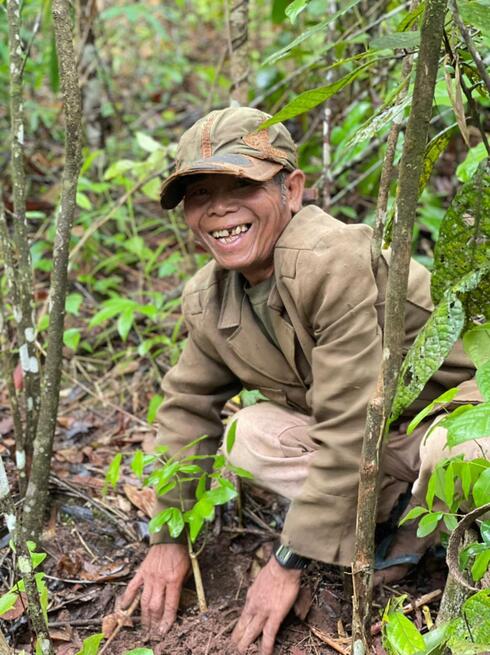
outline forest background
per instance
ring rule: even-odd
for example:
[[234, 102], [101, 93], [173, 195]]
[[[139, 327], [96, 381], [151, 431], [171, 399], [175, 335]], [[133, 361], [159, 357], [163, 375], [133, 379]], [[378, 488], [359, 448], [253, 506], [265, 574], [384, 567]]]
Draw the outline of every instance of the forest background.
[[[125, 453], [152, 436], [156, 413], [163, 399], [158, 388], [163, 374], [176, 362], [185, 339], [179, 296], [187, 278], [208, 259], [194, 244], [179, 209], [163, 214], [158, 203], [160, 180], [170, 170], [179, 135], [209, 110], [237, 103], [255, 106], [284, 120], [298, 144], [300, 167], [306, 172], [312, 198], [342, 222], [390, 223], [395, 213], [396, 181], [413, 91], [413, 57], [417, 54], [424, 3], [306, 0], [265, 2], [213, 3], [204, 1], [163, 3], [152, 1], [144, 3], [82, 1], [71, 6], [69, 18], [75, 30], [73, 57], [83, 110], [82, 163], [76, 190], [73, 225], [69, 225], [70, 241], [65, 323], [63, 330], [63, 372], [54, 464], [55, 476], [103, 477], [116, 448]], [[28, 358], [45, 359], [51, 311], [48, 300], [60, 192], [67, 187], [65, 125], [60, 80], [60, 67], [51, 2], [25, 1], [21, 7], [19, 64], [16, 76], [7, 10], [17, 3], [1, 3], [0, 42], [0, 128], [4, 136], [0, 169], [6, 233], [15, 242], [13, 268], [33, 270], [34, 339], [26, 339]], [[479, 69], [459, 28], [448, 12], [438, 70], [412, 243], [413, 256], [430, 268], [444, 215], [461, 184], [469, 183], [488, 154], [489, 84]], [[18, 333], [4, 246], [2, 350], [15, 356], [3, 358], [5, 382], [12, 380], [22, 403], [18, 417], [27, 424], [24, 444], [28, 459], [17, 458], [19, 491], [25, 490], [25, 469], [30, 466], [29, 417], [38, 408], [29, 406], [29, 384], [36, 395], [37, 364], [19, 365], [16, 360], [23, 352]], [[457, 14], [465, 20], [482, 61], [488, 61], [490, 25], [488, 0], [459, 1]], [[15, 413], [10, 413], [5, 387], [2, 398], [2, 449], [13, 488]], [[24, 253], [16, 233], [16, 194], [22, 185], [25, 203], [26, 233], [30, 246]], [[383, 180], [381, 171], [391, 149], [394, 167]], [[21, 79], [21, 104], [10, 101], [16, 92], [12, 81]]]

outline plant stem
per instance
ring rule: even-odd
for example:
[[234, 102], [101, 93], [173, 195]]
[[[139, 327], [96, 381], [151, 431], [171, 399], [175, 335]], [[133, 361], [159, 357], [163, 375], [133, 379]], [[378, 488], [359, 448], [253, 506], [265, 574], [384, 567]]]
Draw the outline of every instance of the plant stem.
[[16, 545], [17, 561], [19, 572], [24, 583], [28, 602], [28, 610], [32, 625], [36, 634], [42, 655], [54, 655], [53, 647], [50, 639], [48, 630], [42, 610], [38, 591], [32, 565], [30, 553], [25, 540], [18, 534], [15, 507], [10, 494], [10, 489], [3, 462], [3, 458], [0, 455], [0, 511], [3, 515], [7, 526]]
[[189, 534], [186, 531], [187, 539], [188, 551], [191, 562], [198, 600], [199, 608], [201, 612], [205, 612], [208, 610], [202, 577], [197, 555], [195, 554]]
[[456, 0], [449, 0], [449, 4], [454, 20], [460, 31], [470, 54], [474, 61], [482, 80], [487, 88], [488, 92], [490, 92], [490, 75], [486, 66], [475, 47], [470, 35], [469, 31], [460, 16]]
[[65, 124], [65, 162], [63, 174], [60, 208], [57, 220], [53, 257], [53, 269], [50, 292], [50, 321], [48, 331], [48, 342], [45, 369], [43, 380], [38, 426], [34, 448], [33, 463], [24, 506], [23, 523], [24, 534], [37, 537], [41, 529], [47, 499], [49, 474], [58, 405], [61, 374], [64, 320], [70, 233], [76, 210], [76, 192], [81, 161], [81, 102], [75, 53], [73, 43], [69, 1], [65, 0], [53, 0], [52, 11], [64, 106]]
[[411, 240], [416, 213], [419, 185], [432, 110], [432, 106], [447, 0], [428, 0], [424, 14], [411, 111], [407, 127], [400, 171], [397, 201], [397, 213], [394, 224], [391, 261], [387, 286], [384, 328], [383, 360], [375, 396], [369, 407], [360, 468], [359, 494], [355, 554], [353, 565], [353, 613], [352, 650], [357, 654], [368, 655], [370, 644], [369, 626], [372, 602], [372, 588], [374, 565], [374, 536], [376, 520], [377, 494], [382, 446], [386, 420], [390, 413], [402, 357], [402, 348], [405, 331], [405, 308], [411, 250]]

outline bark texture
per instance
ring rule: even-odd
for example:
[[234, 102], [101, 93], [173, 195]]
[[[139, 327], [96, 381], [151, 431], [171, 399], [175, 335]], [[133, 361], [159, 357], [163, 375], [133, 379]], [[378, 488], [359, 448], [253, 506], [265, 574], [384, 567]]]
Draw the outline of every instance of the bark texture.
[[355, 557], [353, 564], [353, 625], [352, 638], [353, 652], [359, 655], [369, 653], [370, 635], [369, 627], [372, 602], [372, 589], [374, 562], [374, 537], [376, 518], [379, 466], [384, 436], [386, 432], [386, 418], [390, 413], [402, 357], [406, 297], [411, 249], [411, 240], [416, 213], [419, 185], [432, 110], [432, 106], [447, 0], [428, 0], [423, 19], [411, 111], [407, 127], [401, 164], [397, 200], [397, 210], [393, 231], [392, 254], [386, 298], [383, 360], [376, 395], [369, 408], [361, 462]]
[[230, 91], [230, 97], [231, 103], [243, 106], [248, 106], [248, 94], [249, 86], [248, 82], [249, 70], [249, 50], [248, 31], [249, 9], [249, 0], [232, 0], [229, 10], [230, 68], [232, 83]]
[[11, 176], [12, 182], [14, 253], [3, 253], [6, 257], [15, 255], [15, 291], [10, 298], [17, 329], [17, 343], [24, 382], [25, 428], [19, 436], [20, 441], [16, 443], [17, 462], [24, 465], [19, 468], [19, 477], [23, 486], [25, 479], [25, 463], [35, 435], [39, 402], [39, 364], [35, 349], [35, 325], [33, 313], [33, 293], [32, 272], [26, 211], [26, 180], [24, 166], [24, 118], [23, 95], [23, 61], [24, 55], [20, 33], [21, 23], [20, 4], [19, 0], [7, 0], [10, 82], [11, 156]]
[[63, 174], [60, 208], [58, 215], [53, 257], [53, 268], [49, 300], [50, 322], [48, 330], [48, 346], [42, 386], [39, 420], [35, 443], [32, 470], [28, 485], [24, 507], [23, 524], [25, 535], [35, 539], [40, 533], [47, 499], [49, 474], [58, 405], [62, 362], [63, 337], [70, 233], [76, 210], [76, 191], [81, 162], [81, 102], [75, 53], [74, 49], [68, 0], [53, 0], [52, 9], [64, 107], [65, 127], [65, 162]]

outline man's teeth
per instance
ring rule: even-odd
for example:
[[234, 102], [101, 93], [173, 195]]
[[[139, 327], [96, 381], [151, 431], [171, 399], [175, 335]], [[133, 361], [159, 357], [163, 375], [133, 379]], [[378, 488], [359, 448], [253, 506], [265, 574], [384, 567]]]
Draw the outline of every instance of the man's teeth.
[[230, 229], [215, 230], [210, 234], [215, 238], [221, 238], [225, 237], [236, 236], [242, 233], [247, 231], [249, 229], [249, 225], [243, 224]]

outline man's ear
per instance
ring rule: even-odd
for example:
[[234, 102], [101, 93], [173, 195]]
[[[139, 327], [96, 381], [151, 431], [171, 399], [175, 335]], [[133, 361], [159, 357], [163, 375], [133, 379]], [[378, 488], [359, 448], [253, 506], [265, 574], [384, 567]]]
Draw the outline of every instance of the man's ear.
[[296, 169], [288, 175], [286, 179], [286, 182], [288, 194], [288, 203], [290, 209], [293, 215], [302, 208], [302, 201], [305, 182], [305, 175], [301, 169]]

